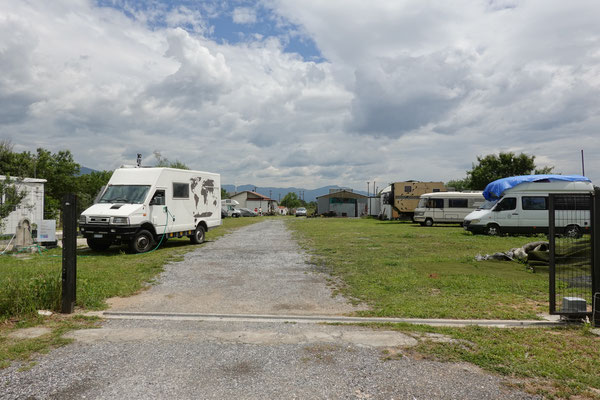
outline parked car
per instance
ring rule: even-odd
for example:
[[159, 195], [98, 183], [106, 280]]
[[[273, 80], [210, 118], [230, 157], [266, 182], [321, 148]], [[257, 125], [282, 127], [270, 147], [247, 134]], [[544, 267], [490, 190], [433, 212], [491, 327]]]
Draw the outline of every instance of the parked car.
[[245, 208], [240, 208], [238, 209], [240, 212], [242, 217], [255, 217], [259, 214], [252, 210]]
[[306, 208], [302, 207], [298, 208], [297, 208], [295, 213], [296, 217], [301, 216], [307, 216], [307, 212]]
[[221, 210], [221, 218], [225, 218], [228, 217], [228, 213], [226, 209], [222, 207]]
[[234, 218], [241, 217], [242, 215], [242, 214], [239, 209], [233, 209], [229, 211], [229, 215]]

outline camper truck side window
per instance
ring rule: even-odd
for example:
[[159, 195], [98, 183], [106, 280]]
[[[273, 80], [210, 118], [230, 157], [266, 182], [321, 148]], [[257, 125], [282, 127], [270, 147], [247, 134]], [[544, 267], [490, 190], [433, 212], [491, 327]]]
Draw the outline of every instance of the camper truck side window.
[[174, 182], [173, 185], [173, 198], [188, 199], [189, 197], [189, 184], [187, 183], [180, 183]]
[[504, 198], [498, 203], [497, 204], [493, 210], [494, 211], [499, 211], [512, 210], [516, 209], [516, 198], [512, 197], [508, 198]]
[[468, 199], [449, 199], [449, 208], [468, 208]]
[[150, 205], [165, 205], [165, 191], [163, 190], [157, 190], [153, 196], [150, 202]]
[[547, 197], [533, 197], [524, 196], [522, 199], [522, 206], [523, 210], [548, 210]]

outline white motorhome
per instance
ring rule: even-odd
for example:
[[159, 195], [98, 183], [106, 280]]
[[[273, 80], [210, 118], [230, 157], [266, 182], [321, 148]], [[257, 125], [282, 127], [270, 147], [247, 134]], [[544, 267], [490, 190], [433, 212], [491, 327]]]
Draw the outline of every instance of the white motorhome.
[[151, 250], [156, 243], [167, 238], [188, 236], [194, 244], [202, 243], [207, 230], [221, 225], [220, 175], [206, 172], [166, 168], [121, 167], [114, 172], [97, 203], [84, 211], [79, 218], [80, 233], [87, 239], [89, 247], [98, 251], [104, 250], [113, 244], [127, 243], [132, 252], [139, 253]]
[[228, 217], [239, 217], [241, 216], [241, 212], [236, 208], [239, 204], [239, 202], [235, 200], [231, 199], [224, 199], [222, 200], [221, 201], [221, 207], [222, 209]]
[[[497, 189], [494, 198], [490, 198], [482, 207], [466, 216], [463, 223], [465, 229], [475, 234], [482, 233], [490, 235], [498, 235], [502, 233], [530, 234], [535, 233], [547, 233], [549, 225], [548, 194], [589, 194], [594, 192], [594, 186], [587, 178], [575, 176], [566, 176], [557, 181], [544, 175], [537, 181], [514, 182], [510, 187]], [[569, 236], [577, 237], [590, 229], [590, 217], [589, 204], [577, 204], [577, 208], [581, 211], [576, 214], [572, 212], [576, 204], [563, 204], [555, 210], [556, 220], [556, 226]], [[563, 178], [571, 178], [580, 180], [567, 180]]]
[[462, 225], [464, 218], [470, 213], [482, 205], [485, 201], [482, 192], [436, 192], [421, 195], [418, 205], [414, 213], [414, 221], [419, 223], [423, 226], [431, 226], [435, 223], [457, 223]]

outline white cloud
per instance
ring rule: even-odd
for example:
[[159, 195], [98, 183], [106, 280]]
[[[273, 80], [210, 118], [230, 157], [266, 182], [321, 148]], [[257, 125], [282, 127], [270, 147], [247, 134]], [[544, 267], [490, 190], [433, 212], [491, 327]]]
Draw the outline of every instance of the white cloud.
[[257, 22], [256, 10], [248, 7], [238, 7], [233, 10], [232, 18], [234, 23], [238, 24], [253, 24]]
[[[11, 139], [18, 151], [44, 147], [54, 151], [69, 148], [81, 164], [102, 170], [133, 162], [140, 151], [150, 163], [155, 149], [171, 160], [178, 159], [193, 168], [221, 172], [225, 183], [309, 187], [336, 184], [364, 189], [366, 181], [387, 182], [406, 179], [445, 180], [462, 177], [478, 156], [500, 151], [521, 151], [535, 155], [539, 164], [556, 166], [557, 172], [580, 173], [580, 149], [586, 150], [586, 170], [592, 179], [600, 182], [600, 160], [591, 156], [600, 150], [598, 136], [600, 97], [600, 36], [595, 17], [600, 14], [600, 4], [582, 1], [458, 1], [451, 4], [419, 1], [268, 1], [273, 19], [291, 27], [288, 35], [309, 35], [328, 62], [315, 63], [283, 50], [286, 38], [250, 34], [242, 44], [227, 44], [212, 39], [212, 26], [206, 18], [224, 12], [216, 5], [167, 7], [157, 2], [152, 9], [121, 11], [97, 7], [90, 1], [13, 1], [0, 2], [0, 137]], [[241, 6], [228, 13], [238, 24], [259, 24], [255, 9]]]

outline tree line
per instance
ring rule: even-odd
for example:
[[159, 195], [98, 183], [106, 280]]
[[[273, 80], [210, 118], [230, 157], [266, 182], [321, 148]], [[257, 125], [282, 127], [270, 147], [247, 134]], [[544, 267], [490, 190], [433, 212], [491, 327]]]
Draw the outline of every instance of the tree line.
[[5, 140], [0, 142], [0, 174], [10, 178], [0, 184], [0, 196], [4, 195], [6, 210], [0, 210], [0, 217], [5, 218], [22, 199], [22, 194], [16, 190], [14, 183], [18, 183], [21, 178], [35, 178], [48, 180], [45, 184], [44, 219], [56, 219], [60, 212], [62, 197], [67, 193], [75, 193], [78, 197], [78, 208], [82, 210], [90, 206], [100, 190], [109, 181], [113, 171], [94, 171], [88, 174], [80, 174], [81, 166], [73, 160], [73, 156], [69, 150], [62, 150], [54, 153], [43, 148], [39, 148], [33, 153], [28, 151], [20, 152], [15, 152], [11, 143]]
[[512, 152], [501, 152], [497, 155], [493, 154], [477, 157], [477, 163], [473, 163], [471, 170], [466, 171], [466, 177], [462, 179], [447, 181], [447, 186], [453, 188], [458, 191], [471, 190], [483, 190], [489, 183], [499, 179], [514, 176], [536, 174], [549, 174], [553, 172], [554, 167], [547, 167], [537, 168], [535, 165], [535, 156], [522, 153], [518, 155]]

